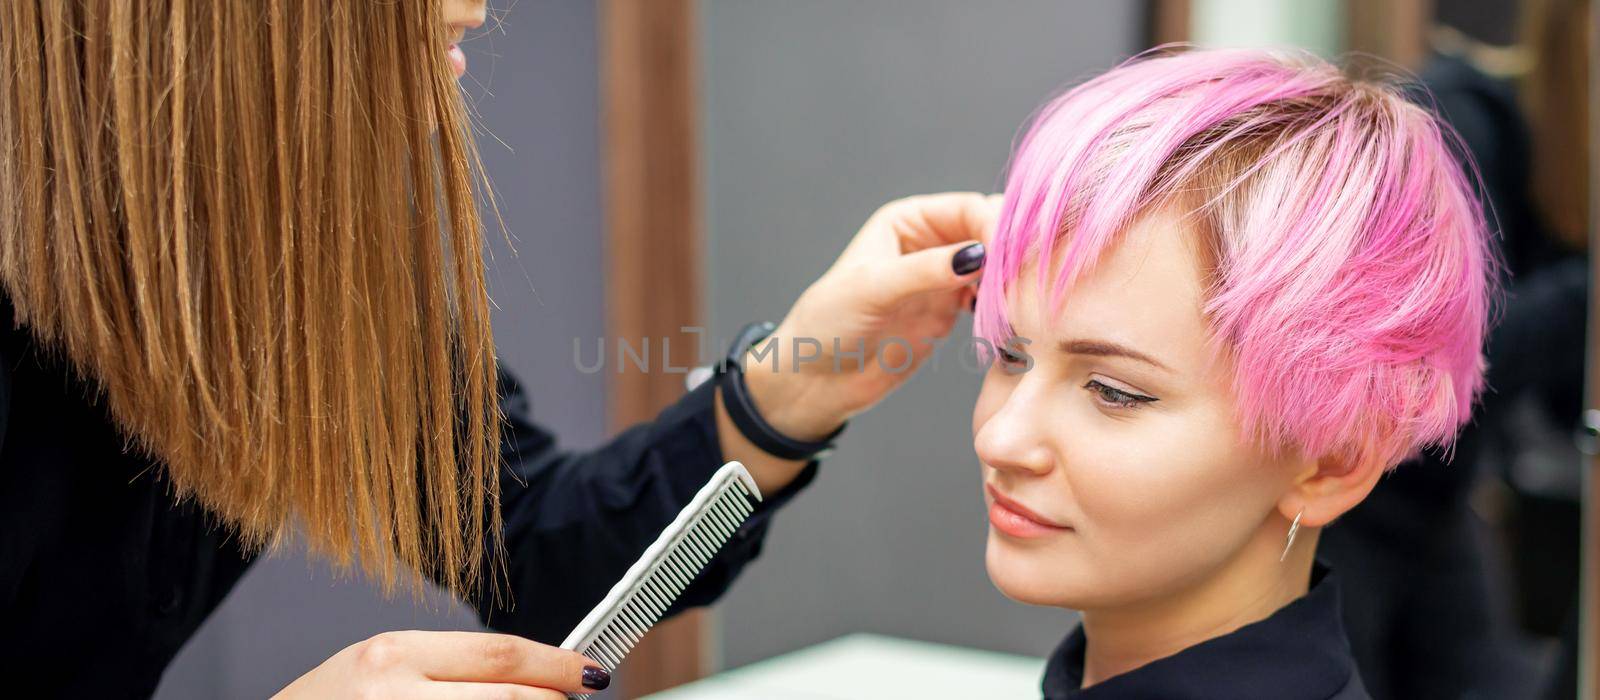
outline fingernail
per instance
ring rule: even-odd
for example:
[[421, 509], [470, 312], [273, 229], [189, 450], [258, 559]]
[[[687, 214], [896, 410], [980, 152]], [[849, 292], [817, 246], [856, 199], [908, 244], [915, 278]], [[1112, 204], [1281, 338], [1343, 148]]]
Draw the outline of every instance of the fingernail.
[[960, 250], [953, 256], [952, 265], [955, 274], [960, 275], [969, 274], [981, 268], [985, 258], [985, 249], [982, 243], [975, 243]]
[[970, 311], [975, 312], [976, 310], [977, 302], [976, 295], [969, 300], [969, 307]]
[[582, 673], [582, 683], [583, 687], [595, 690], [601, 690], [607, 688], [611, 681], [611, 674], [604, 669], [596, 666], [585, 666]]

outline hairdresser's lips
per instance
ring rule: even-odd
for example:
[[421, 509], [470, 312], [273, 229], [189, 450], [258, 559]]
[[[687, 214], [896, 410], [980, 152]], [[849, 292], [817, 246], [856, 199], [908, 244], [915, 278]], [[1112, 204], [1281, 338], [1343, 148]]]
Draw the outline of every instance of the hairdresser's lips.
[[986, 485], [987, 491], [991, 498], [988, 514], [991, 525], [1000, 532], [1013, 537], [1028, 539], [1040, 538], [1072, 531], [1071, 527], [1054, 522], [1038, 514], [1019, 503], [1001, 494], [991, 485]]
[[450, 62], [455, 75], [458, 78], [462, 77], [467, 71], [467, 59], [458, 44], [453, 43], [448, 46], [447, 53]]

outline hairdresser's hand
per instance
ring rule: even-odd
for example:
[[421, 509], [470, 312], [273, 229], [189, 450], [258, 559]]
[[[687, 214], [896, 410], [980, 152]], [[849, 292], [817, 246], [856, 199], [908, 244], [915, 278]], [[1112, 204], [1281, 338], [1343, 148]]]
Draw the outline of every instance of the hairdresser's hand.
[[[988, 241], [998, 216], [1000, 196], [966, 192], [916, 196], [891, 202], [878, 210], [864, 225], [830, 269], [801, 295], [774, 333], [780, 344], [779, 371], [773, 371], [771, 356], [762, 361], [747, 356], [747, 381], [761, 414], [775, 428], [797, 439], [821, 439], [850, 417], [871, 407], [907, 379], [934, 351], [969, 305], [984, 257], [982, 243]], [[796, 363], [796, 339], [801, 353], [812, 358]]]
[[543, 700], [565, 700], [565, 693], [589, 693], [606, 687], [610, 677], [593, 662], [575, 652], [547, 646], [514, 636], [492, 633], [405, 631], [383, 633], [344, 649], [278, 693], [275, 699], [324, 698], [405, 698], [430, 699], [521, 698]]

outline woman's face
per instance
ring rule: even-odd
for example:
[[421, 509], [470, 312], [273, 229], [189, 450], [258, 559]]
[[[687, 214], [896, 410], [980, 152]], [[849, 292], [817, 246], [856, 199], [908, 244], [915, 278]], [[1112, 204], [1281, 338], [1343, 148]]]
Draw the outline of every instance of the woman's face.
[[[1060, 316], [1048, 318], [1048, 301], [1036, 294], [1036, 266], [1024, 271], [1006, 304], [1014, 335], [1032, 341], [1021, 349], [1033, 359], [1031, 370], [1015, 363], [1020, 352], [996, 362], [986, 377], [973, 415], [974, 447], [980, 459], [991, 524], [985, 560], [992, 580], [1008, 596], [1027, 603], [1085, 609], [1117, 607], [1179, 592], [1229, 563], [1253, 537], [1264, 536], [1278, 500], [1290, 489], [1300, 464], [1276, 461], [1242, 441], [1235, 423], [1227, 370], [1209, 363], [1205, 343], [1207, 327], [1201, 313], [1201, 275], [1190, 232], [1172, 215], [1160, 211], [1139, 220], [1094, 271], [1068, 292]], [[1283, 541], [1280, 522], [1272, 538]]]
[[448, 29], [449, 42], [445, 49], [457, 78], [463, 76], [467, 69], [466, 57], [458, 45], [467, 30], [482, 26], [486, 17], [486, 0], [444, 0], [443, 5], [444, 16]]

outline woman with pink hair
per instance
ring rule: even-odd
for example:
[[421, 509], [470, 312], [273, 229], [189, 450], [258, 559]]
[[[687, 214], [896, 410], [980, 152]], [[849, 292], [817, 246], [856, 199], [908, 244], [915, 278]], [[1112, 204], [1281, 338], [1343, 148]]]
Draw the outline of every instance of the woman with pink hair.
[[1344, 636], [1335, 577], [1314, 559], [1320, 530], [1363, 500], [1386, 472], [1428, 446], [1447, 450], [1484, 388], [1483, 342], [1496, 304], [1499, 263], [1469, 175], [1454, 160], [1448, 127], [1386, 82], [1353, 79], [1325, 61], [1299, 53], [1220, 49], [1142, 55], [1065, 93], [1040, 110], [1013, 155], [999, 222], [976, 300], [978, 336], [997, 350], [974, 410], [973, 427], [991, 525], [985, 561], [994, 584], [1016, 601], [1082, 610], [1082, 624], [1050, 657], [1043, 686], [1045, 698], [1367, 698]]

